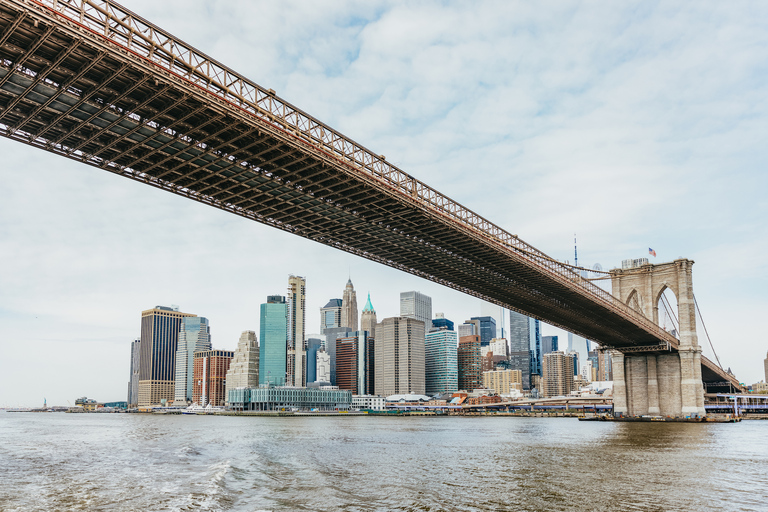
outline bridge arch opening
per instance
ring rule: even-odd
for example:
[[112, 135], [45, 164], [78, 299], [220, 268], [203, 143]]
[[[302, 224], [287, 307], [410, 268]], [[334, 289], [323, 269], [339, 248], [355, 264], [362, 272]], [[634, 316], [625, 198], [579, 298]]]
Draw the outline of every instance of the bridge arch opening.
[[659, 326], [679, 339], [680, 337], [680, 330], [679, 313], [677, 297], [673, 290], [665, 284], [659, 291], [654, 302], [654, 320]]
[[637, 290], [638, 289], [633, 289], [630, 293], [627, 300], [626, 304], [632, 309], [637, 312], [645, 316], [643, 311], [642, 304], [642, 299], [640, 295]]

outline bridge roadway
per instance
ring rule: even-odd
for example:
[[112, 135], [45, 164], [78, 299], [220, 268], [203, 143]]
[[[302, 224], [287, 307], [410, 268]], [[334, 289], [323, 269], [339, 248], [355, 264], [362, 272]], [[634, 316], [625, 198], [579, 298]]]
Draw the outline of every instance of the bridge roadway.
[[[676, 349], [679, 340], [572, 270], [392, 165], [388, 161], [279, 98], [274, 91], [260, 87], [116, 3], [90, 0], [0, 0], [0, 135], [127, 177], [419, 276], [550, 323], [604, 345], [628, 352], [662, 352]], [[708, 359], [702, 364], [706, 380], [736, 382]]]

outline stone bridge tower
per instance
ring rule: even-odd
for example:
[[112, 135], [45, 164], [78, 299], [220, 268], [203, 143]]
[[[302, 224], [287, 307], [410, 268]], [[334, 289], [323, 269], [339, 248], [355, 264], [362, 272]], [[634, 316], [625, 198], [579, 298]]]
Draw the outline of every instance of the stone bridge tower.
[[649, 415], [678, 416], [705, 416], [704, 396], [701, 372], [701, 350], [698, 344], [692, 281], [692, 260], [679, 259], [672, 262], [654, 265], [647, 263], [638, 267], [627, 269], [613, 269], [611, 273], [613, 295], [633, 309], [659, 325], [659, 300], [666, 289], [671, 290], [677, 298], [679, 327], [679, 345], [677, 352], [663, 351], [640, 353], [624, 353], [613, 351], [612, 364], [614, 379], [614, 414], [634, 416]]

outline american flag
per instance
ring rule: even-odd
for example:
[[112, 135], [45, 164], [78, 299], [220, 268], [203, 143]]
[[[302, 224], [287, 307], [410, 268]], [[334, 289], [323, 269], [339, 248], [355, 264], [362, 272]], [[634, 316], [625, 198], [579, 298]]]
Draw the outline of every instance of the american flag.
[[656, 251], [651, 248], [648, 249], [650, 255], [654, 256], [655, 257], [657, 256]]

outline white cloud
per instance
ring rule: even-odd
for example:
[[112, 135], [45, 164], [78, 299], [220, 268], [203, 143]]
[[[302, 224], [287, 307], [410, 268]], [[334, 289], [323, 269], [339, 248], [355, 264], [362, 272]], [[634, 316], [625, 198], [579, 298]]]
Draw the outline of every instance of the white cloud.
[[[560, 3], [541, 6], [520, 2], [420, 3], [135, 1], [126, 1], [128, 7], [387, 158], [424, 181], [557, 258], [573, 260], [572, 235], [578, 233], [582, 262], [614, 266], [623, 258], [643, 256], [651, 245], [663, 262], [683, 255], [696, 260], [696, 291], [720, 355], [747, 383], [763, 378], [756, 354], [766, 352], [757, 312], [765, 308], [768, 175], [765, 171], [767, 120], [768, 7], [760, 5], [617, 3]], [[397, 292], [415, 288], [432, 295], [436, 310], [459, 322], [480, 312], [476, 300], [360, 259], [138, 184], [2, 139], [0, 233], [0, 313], [6, 327], [0, 339], [0, 403], [36, 403], [47, 388], [57, 404], [86, 393], [106, 400], [122, 398], [128, 374], [128, 342], [138, 334], [140, 310], [172, 302], [211, 319], [214, 345], [233, 348], [242, 329], [258, 329], [257, 308], [267, 294], [284, 292], [288, 272], [307, 275], [310, 313], [341, 292], [349, 270], [362, 298], [368, 289], [381, 316], [397, 314]], [[113, 371], [74, 383], [61, 368], [79, 364], [87, 368], [108, 364]], [[7, 385], [35, 366], [49, 376], [33, 391]], [[319, 321], [312, 312], [307, 323], [311, 333]]]

